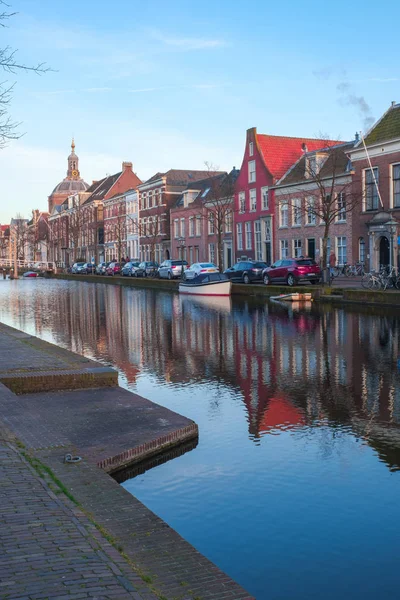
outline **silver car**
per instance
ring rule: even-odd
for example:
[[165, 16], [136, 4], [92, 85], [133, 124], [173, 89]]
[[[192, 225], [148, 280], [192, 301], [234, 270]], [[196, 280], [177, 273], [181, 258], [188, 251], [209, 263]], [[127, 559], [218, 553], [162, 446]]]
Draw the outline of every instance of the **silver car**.
[[158, 269], [158, 277], [162, 278], [166, 278], [172, 280], [172, 279], [181, 277], [182, 271], [182, 264], [184, 269], [184, 270], [188, 269], [188, 262], [185, 260], [174, 260], [168, 259], [163, 262]]

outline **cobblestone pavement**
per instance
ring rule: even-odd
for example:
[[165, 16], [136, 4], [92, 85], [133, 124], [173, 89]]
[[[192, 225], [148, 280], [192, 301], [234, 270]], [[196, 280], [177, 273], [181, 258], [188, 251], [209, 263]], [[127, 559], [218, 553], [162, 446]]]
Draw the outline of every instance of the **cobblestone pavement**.
[[143, 588], [143, 581], [123, 558], [93, 525], [86, 515], [64, 496], [58, 496], [27, 462], [16, 447], [11, 443], [0, 439], [0, 600], [36, 600], [48, 598], [54, 600], [94, 598], [153, 600], [157, 597], [149, 591], [139, 592], [137, 588]]

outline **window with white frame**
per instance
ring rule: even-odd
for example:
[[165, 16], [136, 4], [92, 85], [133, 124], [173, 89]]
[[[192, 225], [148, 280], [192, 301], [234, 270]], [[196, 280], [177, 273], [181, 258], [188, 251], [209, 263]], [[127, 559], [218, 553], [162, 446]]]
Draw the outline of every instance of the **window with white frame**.
[[198, 215], [196, 217], [196, 235], [197, 237], [201, 236], [201, 217], [202, 216]]
[[245, 211], [245, 192], [240, 192], [239, 195], [239, 211], [240, 213], [244, 213]]
[[363, 237], [360, 237], [359, 240], [359, 262], [361, 263], [365, 263], [365, 241]]
[[249, 193], [250, 209], [250, 211], [256, 211], [257, 207], [256, 194], [256, 189], [251, 189]]
[[239, 250], [243, 250], [243, 232], [242, 223], [238, 223], [237, 226], [237, 249]]
[[228, 210], [226, 211], [225, 220], [225, 233], [232, 233], [232, 229], [233, 217], [232, 210]]
[[292, 219], [292, 226], [301, 226], [302, 221], [301, 214], [301, 198], [296, 198], [293, 200]]
[[392, 167], [392, 184], [393, 206], [395, 208], [400, 208], [400, 164], [393, 164]]
[[151, 208], [153, 205], [153, 201], [152, 203], [153, 196], [152, 191], [149, 191], [148, 194], [148, 208]]
[[316, 224], [315, 203], [315, 198], [313, 197], [308, 197], [306, 201], [307, 205], [307, 224], [310, 225], [314, 225]]
[[214, 243], [210, 243], [209, 246], [209, 260], [211, 263], [215, 263], [215, 245]]
[[248, 162], [248, 179], [249, 183], [253, 183], [256, 182], [256, 164], [254, 160]]
[[142, 209], [146, 209], [147, 207], [147, 201], [146, 192], [143, 192], [142, 195]]
[[192, 215], [189, 219], [189, 235], [190, 237], [194, 237], [195, 231], [194, 222], [194, 218]]
[[377, 187], [379, 184], [379, 169], [376, 167], [364, 170], [364, 182], [365, 204], [365, 211], [378, 210], [378, 192]]
[[174, 238], [178, 238], [179, 236], [179, 219], [175, 219], [174, 222]]
[[287, 240], [280, 240], [280, 249], [281, 259], [283, 259], [288, 258], [289, 254], [289, 241]]
[[189, 261], [192, 265], [193, 261], [193, 248], [191, 245], [189, 248]]
[[262, 210], [268, 210], [269, 206], [269, 188], [267, 187], [262, 187], [261, 190], [262, 206]]
[[181, 218], [180, 223], [180, 237], [184, 238], [185, 236], [185, 218]]
[[346, 200], [345, 193], [341, 192], [337, 194], [337, 220], [340, 221], [346, 221]]
[[302, 254], [302, 240], [300, 239], [294, 239], [293, 242], [293, 252], [294, 258], [299, 258]]
[[260, 262], [263, 258], [262, 253], [261, 230], [261, 222], [259, 221], [255, 221], [254, 225], [255, 247], [255, 256], [256, 260], [260, 260]]
[[280, 227], [287, 227], [288, 225], [288, 202], [285, 200], [280, 202]]
[[146, 236], [147, 234], [147, 219], [145, 218], [143, 218], [142, 224], [143, 236]]
[[346, 237], [340, 236], [336, 238], [337, 240], [337, 256], [338, 264], [341, 265], [345, 264], [347, 261], [347, 241]]
[[245, 246], [246, 250], [251, 250], [252, 248], [252, 243], [251, 226], [251, 222], [246, 222], [245, 225]]
[[254, 144], [255, 143], [251, 142], [249, 144], [249, 156], [253, 156], [254, 152]]
[[213, 235], [215, 232], [215, 216], [213, 212], [209, 212], [208, 219], [208, 233], [209, 235]]

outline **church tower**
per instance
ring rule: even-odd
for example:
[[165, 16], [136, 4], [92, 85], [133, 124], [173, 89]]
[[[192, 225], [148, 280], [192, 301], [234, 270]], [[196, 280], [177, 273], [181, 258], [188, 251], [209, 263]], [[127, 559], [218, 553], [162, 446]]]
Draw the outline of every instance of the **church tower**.
[[67, 159], [68, 163], [67, 168], [67, 177], [55, 187], [48, 199], [48, 210], [50, 215], [54, 207], [62, 204], [68, 196], [78, 192], [84, 192], [88, 189], [89, 185], [81, 178], [79, 168], [79, 158], [75, 152], [75, 144], [74, 139], [72, 139], [71, 148], [71, 152]]

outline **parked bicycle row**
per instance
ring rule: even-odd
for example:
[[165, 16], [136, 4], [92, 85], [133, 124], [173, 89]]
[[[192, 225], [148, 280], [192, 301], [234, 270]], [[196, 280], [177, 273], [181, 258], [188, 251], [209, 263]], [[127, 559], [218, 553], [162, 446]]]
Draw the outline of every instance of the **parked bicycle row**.
[[393, 289], [400, 289], [400, 275], [395, 267], [382, 267], [379, 272], [375, 272], [365, 273], [361, 280], [362, 286], [366, 289], [382, 290]]

